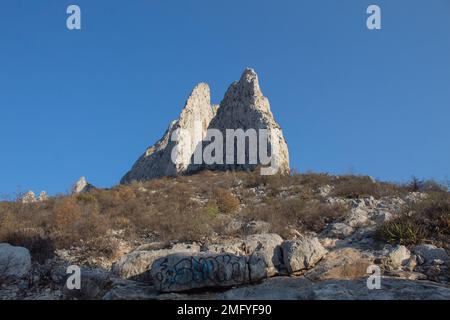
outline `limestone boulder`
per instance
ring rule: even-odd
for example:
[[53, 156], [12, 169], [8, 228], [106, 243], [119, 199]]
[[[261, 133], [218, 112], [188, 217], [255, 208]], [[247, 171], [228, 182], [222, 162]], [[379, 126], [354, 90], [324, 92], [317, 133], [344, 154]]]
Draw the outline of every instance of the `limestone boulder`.
[[401, 269], [402, 267], [407, 265], [410, 258], [411, 258], [411, 254], [410, 252], [405, 246], [401, 245], [397, 245], [397, 246], [389, 248], [388, 258], [388, 262], [391, 267], [395, 269]]
[[226, 253], [221, 254], [201, 253], [196, 254], [173, 254], [156, 260], [151, 267], [151, 273], [156, 289], [161, 292], [181, 292], [195, 289], [218, 288], [230, 287], [245, 284], [250, 282], [250, 275], [248, 265], [248, 258], [245, 256], [239, 256]]
[[206, 131], [215, 113], [211, 103], [210, 87], [205, 83], [200, 83], [194, 88], [187, 101], [182, 111], [178, 120], [172, 121], [162, 138], [153, 145], [149, 147], [141, 157], [136, 162], [131, 169], [121, 180], [122, 185], [134, 181], [139, 181], [148, 180], [165, 176], [174, 176], [180, 174], [185, 173], [190, 164], [191, 158], [195, 150], [206, 136]]
[[140, 250], [133, 251], [123, 256], [116, 262], [112, 265], [112, 273], [117, 276], [127, 279], [135, 279], [146, 282], [151, 282], [152, 280], [150, 272], [150, 268], [154, 261], [165, 256], [176, 253], [195, 253], [200, 251], [200, 246], [196, 244], [177, 244], [170, 248], [160, 248], [153, 251], [151, 246], [147, 247], [151, 250], [144, 250], [145, 248], [141, 246]]
[[338, 249], [329, 253], [312, 269], [305, 273], [305, 276], [309, 279], [316, 281], [328, 279], [355, 279], [368, 276], [367, 269], [373, 262], [372, 258], [365, 255], [358, 250], [353, 248], [341, 248], [343, 249]]
[[309, 269], [315, 265], [318, 261], [322, 259], [327, 252], [325, 248], [321, 244], [317, 238], [301, 237], [303, 238], [292, 241], [285, 241], [282, 245], [282, 255], [284, 260], [284, 264], [289, 274], [293, 274], [293, 273], [307, 269]]
[[425, 244], [421, 245], [418, 245], [413, 248], [413, 252], [421, 258], [423, 259], [425, 264], [432, 264], [434, 260], [450, 261], [450, 257], [446, 251], [445, 249], [436, 247], [436, 246], [429, 244]]
[[0, 279], [3, 278], [9, 279], [10, 278], [14, 279], [18, 279], [26, 277], [29, 273], [31, 269], [31, 256], [29, 250], [25, 248], [21, 247], [13, 246], [9, 244], [5, 243], [0, 243]]

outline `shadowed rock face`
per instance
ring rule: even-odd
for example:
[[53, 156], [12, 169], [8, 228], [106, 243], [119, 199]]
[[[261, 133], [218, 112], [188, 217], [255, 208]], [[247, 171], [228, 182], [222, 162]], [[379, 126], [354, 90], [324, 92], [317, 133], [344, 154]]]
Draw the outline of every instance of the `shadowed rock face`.
[[[145, 153], [139, 158], [132, 168], [121, 180], [122, 184], [129, 183], [135, 180], [148, 180], [165, 176], [174, 176], [186, 171], [191, 157], [196, 147], [205, 136], [207, 127], [214, 116], [214, 110], [211, 105], [210, 96], [210, 90], [208, 84], [202, 83], [194, 88], [183, 109], [178, 120], [172, 121], [163, 137], [155, 144], [147, 149]], [[200, 130], [201, 134], [197, 138], [194, 132], [196, 123], [200, 125]], [[172, 150], [178, 146], [178, 156], [174, 157], [176, 161], [172, 161]], [[172, 136], [176, 130], [179, 130], [178, 141], [171, 141]]]
[[[288, 149], [280, 127], [276, 122], [270, 110], [270, 105], [268, 99], [264, 97], [260, 88], [258, 77], [253, 69], [246, 69], [239, 80], [230, 85], [219, 107], [211, 105], [210, 90], [207, 84], [202, 83], [195, 87], [177, 121], [173, 121], [162, 138], [142, 155], [127, 174], [122, 178], [121, 183], [129, 183], [135, 180], [146, 180], [166, 176], [174, 176], [180, 174], [196, 172], [206, 169], [223, 171], [230, 170], [252, 170], [262, 163], [257, 149], [258, 158], [256, 164], [249, 164], [249, 150], [248, 143], [245, 147], [245, 164], [237, 164], [237, 143], [234, 148], [235, 159], [234, 164], [226, 164], [226, 129], [241, 129], [245, 131], [249, 129], [255, 129], [258, 134], [258, 129], [265, 129], [272, 130], [273, 138], [278, 142], [279, 150], [274, 156], [280, 173], [285, 174], [290, 172]], [[208, 129], [217, 129], [223, 134], [223, 164], [194, 164], [194, 151], [202, 146], [202, 151], [210, 142], [204, 142]], [[265, 155], [270, 156], [272, 152], [272, 147], [269, 143], [264, 151]], [[176, 141], [170, 141], [174, 132], [178, 132]], [[176, 155], [172, 158], [173, 149], [176, 148]], [[257, 141], [259, 149], [259, 136]]]

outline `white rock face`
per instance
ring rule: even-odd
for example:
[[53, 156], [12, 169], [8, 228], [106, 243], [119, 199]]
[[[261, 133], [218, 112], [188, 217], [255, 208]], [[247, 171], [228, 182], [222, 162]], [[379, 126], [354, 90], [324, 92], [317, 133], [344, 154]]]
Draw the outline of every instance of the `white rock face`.
[[33, 203], [37, 201], [36, 198], [35, 193], [33, 191], [29, 191], [23, 195], [20, 199], [21, 202], [24, 203]]
[[[210, 91], [209, 86], [204, 83], [197, 85], [192, 92], [178, 120], [172, 122], [163, 137], [146, 151], [137, 161], [132, 168], [121, 180], [123, 184], [166, 176], [175, 176], [181, 174], [194, 172], [206, 169], [215, 170], [252, 170], [262, 163], [258, 155], [257, 164], [249, 164], [249, 148], [247, 144], [245, 151], [246, 157], [245, 164], [237, 164], [237, 159], [231, 164], [226, 164], [226, 129], [241, 129], [245, 131], [249, 129], [263, 129], [272, 130], [274, 140], [279, 147], [279, 152], [274, 152], [273, 161], [279, 169], [279, 173], [289, 173], [289, 158], [287, 146], [280, 127], [275, 121], [271, 112], [268, 99], [261, 92], [257, 75], [253, 69], [246, 69], [239, 82], [234, 82], [228, 90], [220, 106], [211, 104]], [[205, 140], [208, 131], [214, 129], [220, 131], [223, 136], [223, 164], [213, 164], [207, 165], [204, 161], [202, 152], [211, 142]], [[272, 144], [268, 143], [265, 155], [270, 156], [273, 148]], [[194, 162], [195, 154], [200, 155], [200, 159]], [[259, 149], [259, 143], [254, 146]], [[194, 152], [200, 150], [199, 154]], [[259, 155], [259, 150], [255, 151]]]
[[[178, 120], [172, 122], [163, 137], [155, 144], [147, 149], [147, 150], [138, 160], [127, 174], [121, 180], [122, 184], [129, 183], [135, 180], [140, 181], [166, 176], [174, 176], [186, 172], [196, 147], [200, 144], [206, 134], [207, 127], [214, 116], [214, 109], [211, 104], [210, 91], [209, 87], [206, 83], [201, 83], [194, 88], [183, 109]], [[175, 147], [178, 154], [174, 157], [175, 163], [172, 160], [172, 152]], [[171, 140], [175, 133], [178, 132], [176, 141]]]
[[17, 278], [22, 278], [28, 274], [31, 268], [31, 257], [28, 249], [22, 247], [18, 247], [12, 246], [6, 243], [0, 243], [0, 278], [10, 278], [8, 277]]
[[[234, 144], [234, 152], [235, 160], [233, 164], [226, 164], [226, 146], [227, 140], [226, 129], [241, 129], [245, 132], [250, 129], [255, 129], [259, 134], [259, 129], [271, 130], [275, 136], [271, 138], [278, 142], [279, 150], [272, 155], [279, 168], [279, 173], [286, 174], [290, 173], [288, 148], [284, 138], [280, 127], [276, 122], [271, 111], [269, 100], [263, 94], [260, 88], [258, 76], [254, 70], [247, 68], [243, 73], [239, 81], [233, 83], [228, 89], [217, 111], [217, 115], [212, 120], [208, 129], [218, 129], [222, 134], [224, 138], [223, 153], [224, 157], [223, 164], [216, 164], [197, 166], [192, 166], [192, 172], [199, 169], [220, 170], [254, 170], [261, 162], [259, 155], [260, 150], [259, 142], [260, 138], [258, 136], [257, 145], [257, 164], [249, 164], [249, 148], [246, 144], [245, 151], [245, 164], [238, 164], [237, 157], [238, 152], [236, 144]], [[272, 144], [268, 144], [267, 149], [263, 153], [269, 156], [272, 152]]]
[[87, 182], [87, 181], [85, 177], [82, 177], [73, 185], [72, 190], [72, 194], [76, 194], [88, 192], [93, 189], [94, 189], [94, 186]]

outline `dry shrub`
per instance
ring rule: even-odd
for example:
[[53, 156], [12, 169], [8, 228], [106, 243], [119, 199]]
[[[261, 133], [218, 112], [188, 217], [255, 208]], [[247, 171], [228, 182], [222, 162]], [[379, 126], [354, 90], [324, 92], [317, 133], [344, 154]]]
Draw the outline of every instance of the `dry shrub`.
[[55, 204], [52, 214], [52, 224], [50, 230], [54, 237], [57, 248], [64, 248], [78, 244], [81, 240], [85, 241], [97, 237], [105, 236], [108, 230], [108, 222], [99, 215], [97, 204], [83, 204], [77, 200], [73, 195], [69, 197], [61, 198]]
[[239, 199], [234, 196], [230, 191], [223, 188], [215, 188], [214, 191], [214, 197], [220, 212], [228, 214], [234, 213], [238, 210], [240, 206], [240, 202]]
[[332, 205], [320, 202], [316, 200], [305, 200], [297, 198], [292, 198], [281, 201], [277, 201], [272, 198], [260, 206], [252, 208], [245, 209], [245, 216], [252, 219], [265, 221], [270, 223], [273, 231], [281, 234], [285, 233], [287, 226], [293, 227], [303, 231], [310, 231], [319, 232], [323, 230], [327, 224], [345, 213], [348, 208], [340, 205]]
[[[334, 194], [346, 197], [359, 197], [369, 195], [380, 197], [386, 195], [392, 196], [400, 194], [406, 189], [393, 184], [373, 182], [367, 177], [348, 176], [338, 177], [322, 174], [302, 174], [263, 176], [257, 170], [253, 172], [215, 172], [205, 171], [194, 175], [157, 179], [150, 181], [117, 186], [109, 190], [96, 189], [84, 194], [54, 197], [42, 203], [23, 204], [19, 202], [0, 202], [0, 241], [9, 241], [23, 244], [35, 251], [41, 250], [46, 252], [47, 248], [67, 249], [73, 246], [81, 246], [88, 252], [95, 252], [102, 256], [113, 257], [116, 253], [118, 243], [114, 242], [111, 231], [117, 231], [114, 237], [121, 237], [127, 241], [147, 239], [192, 241], [203, 239], [216, 231], [222, 217], [219, 213], [236, 213], [241, 206], [245, 209], [238, 213], [243, 220], [251, 219], [268, 221], [273, 227], [272, 232], [284, 233], [287, 226], [305, 230], [321, 231], [328, 222], [345, 213], [346, 208], [323, 203], [316, 190], [321, 186], [330, 185], [335, 187]], [[415, 207], [414, 211], [421, 212], [422, 218], [417, 222], [428, 226], [427, 233], [434, 233], [443, 240], [448, 232], [448, 217], [444, 200], [435, 200], [432, 204]], [[40, 229], [39, 237], [17, 234], [17, 230]], [[250, 189], [258, 186], [257, 190]]]
[[27, 248], [30, 252], [32, 259], [37, 262], [42, 264], [48, 259], [50, 259], [54, 256], [55, 246], [52, 240], [44, 235], [43, 230], [37, 229], [23, 229], [9, 233], [4, 239], [4, 241], [10, 244], [15, 246], [19, 246]]
[[405, 187], [408, 191], [413, 192], [447, 192], [449, 188], [449, 186], [444, 184], [445, 183], [440, 183], [434, 180], [421, 180], [415, 177], [412, 177], [411, 181], [407, 183]]
[[327, 185], [334, 185], [334, 184], [337, 179], [337, 177], [329, 175], [330, 174], [324, 173], [319, 173], [319, 174], [307, 172], [307, 173], [302, 174], [294, 173], [292, 176], [293, 183], [302, 185], [314, 190], [317, 190], [319, 187]]
[[334, 185], [333, 195], [338, 197], [353, 198], [357, 198], [369, 196], [372, 196], [376, 198], [379, 198], [387, 196], [398, 196], [406, 193], [407, 189], [401, 186], [392, 183], [378, 182], [374, 182], [370, 177], [366, 176], [342, 176], [335, 180]]
[[109, 259], [116, 260], [120, 258], [120, 253], [119, 248], [120, 246], [118, 240], [113, 238], [107, 237], [97, 237], [99, 238], [94, 238], [87, 241], [85, 245], [90, 255], [98, 257], [98, 256], [105, 257]]

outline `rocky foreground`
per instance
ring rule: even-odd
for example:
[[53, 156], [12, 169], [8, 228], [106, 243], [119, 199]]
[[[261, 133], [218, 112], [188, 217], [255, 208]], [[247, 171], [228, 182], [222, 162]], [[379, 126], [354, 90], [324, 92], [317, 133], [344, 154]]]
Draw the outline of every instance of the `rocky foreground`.
[[[319, 232], [291, 229], [283, 236], [273, 233], [268, 222], [256, 220], [246, 221], [236, 216], [228, 216], [227, 225], [232, 232], [197, 242], [163, 241], [144, 241], [132, 244], [118, 257], [108, 262], [98, 263], [96, 268], [92, 263], [82, 263], [78, 258], [80, 247], [56, 251], [56, 256], [41, 263], [33, 262], [28, 249], [7, 244], [0, 244], [0, 299], [240, 299], [420, 299], [450, 299], [450, 257], [446, 249], [427, 243], [412, 245], [388, 244], [375, 236], [377, 228], [394, 217], [396, 212], [403, 207], [427, 197], [425, 193], [410, 192], [402, 196], [382, 197], [378, 199], [370, 196], [355, 199], [333, 196], [331, 185], [319, 188], [320, 196], [329, 204], [339, 203], [348, 207], [348, 212], [331, 221]], [[73, 263], [82, 264], [81, 290], [69, 290], [66, 286], [67, 277], [66, 268]], [[380, 288], [369, 289], [367, 284], [368, 279], [376, 269], [381, 272]], [[246, 234], [237, 237], [231, 234]]]

